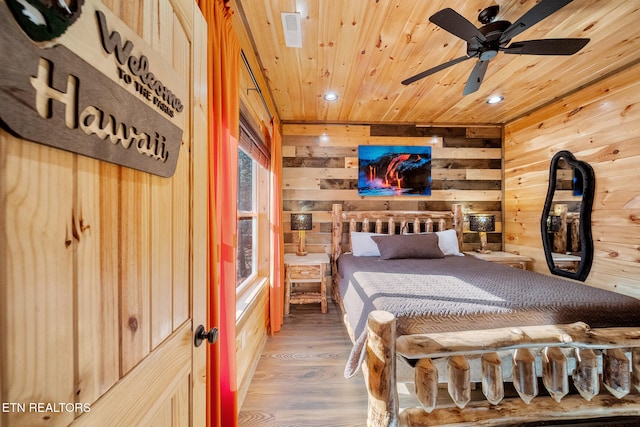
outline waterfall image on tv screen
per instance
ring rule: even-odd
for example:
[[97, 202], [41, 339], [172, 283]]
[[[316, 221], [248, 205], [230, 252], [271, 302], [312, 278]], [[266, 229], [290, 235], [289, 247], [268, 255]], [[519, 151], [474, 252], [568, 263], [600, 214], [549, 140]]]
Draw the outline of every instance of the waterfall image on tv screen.
[[382, 146], [368, 145], [358, 147], [358, 195], [363, 196], [420, 196], [431, 195], [431, 146]]

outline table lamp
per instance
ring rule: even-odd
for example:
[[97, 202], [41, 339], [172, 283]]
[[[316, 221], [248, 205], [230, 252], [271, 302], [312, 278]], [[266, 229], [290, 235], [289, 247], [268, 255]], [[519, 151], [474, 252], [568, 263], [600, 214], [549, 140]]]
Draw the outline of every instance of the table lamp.
[[491, 250], [486, 249], [487, 243], [487, 232], [495, 231], [495, 216], [487, 214], [473, 214], [469, 216], [469, 226], [470, 230], [475, 232], [479, 232], [479, 234], [481, 245], [480, 249], [477, 250], [477, 252], [485, 254], [491, 253]]
[[558, 215], [549, 215], [547, 219], [547, 231], [551, 233], [556, 233], [561, 231], [562, 227], [562, 217]]
[[296, 255], [301, 256], [307, 255], [305, 248], [305, 231], [312, 230], [312, 214], [307, 214], [299, 213], [297, 214], [291, 214], [291, 230], [293, 231], [298, 230], [299, 234], [299, 243]]

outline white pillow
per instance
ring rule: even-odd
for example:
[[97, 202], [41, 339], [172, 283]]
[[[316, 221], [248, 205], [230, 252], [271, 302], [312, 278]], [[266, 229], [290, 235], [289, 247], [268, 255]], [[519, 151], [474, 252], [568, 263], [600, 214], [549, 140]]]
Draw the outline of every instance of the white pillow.
[[351, 242], [351, 248], [353, 256], [381, 256], [377, 245], [371, 238], [371, 236], [384, 236], [385, 234], [372, 233], [366, 232], [350, 232]]
[[454, 229], [447, 229], [449, 230], [438, 231], [435, 233], [439, 236], [438, 244], [442, 252], [446, 255], [450, 255], [463, 256], [459, 249], [457, 234]]

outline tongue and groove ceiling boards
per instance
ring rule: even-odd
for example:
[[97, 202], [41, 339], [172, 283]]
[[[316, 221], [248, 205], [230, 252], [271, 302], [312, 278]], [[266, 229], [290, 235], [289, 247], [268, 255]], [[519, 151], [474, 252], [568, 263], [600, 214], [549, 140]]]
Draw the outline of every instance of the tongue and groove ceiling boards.
[[[247, 25], [268, 86], [279, 116], [285, 122], [398, 123], [432, 124], [483, 123], [505, 123], [551, 101], [638, 61], [640, 57], [640, 6], [635, 0], [574, 0], [513, 38], [512, 43], [528, 40], [570, 38], [590, 39], [587, 45], [573, 55], [565, 56], [499, 54], [491, 59], [482, 83], [476, 91], [465, 96], [462, 91], [478, 59], [471, 58], [407, 85], [400, 82], [425, 70], [466, 55], [467, 43], [429, 20], [431, 16], [449, 7], [477, 27], [482, 27], [477, 17], [487, 6], [500, 6], [495, 20], [515, 22], [538, 4], [535, 0], [450, 0], [444, 1], [422, 0], [409, 1], [399, 0], [233, 0], [232, 6]], [[286, 47], [282, 14], [300, 12], [301, 48]], [[485, 102], [492, 95], [504, 96], [504, 102], [493, 106]], [[336, 101], [328, 102], [322, 97], [331, 90], [339, 95]]]

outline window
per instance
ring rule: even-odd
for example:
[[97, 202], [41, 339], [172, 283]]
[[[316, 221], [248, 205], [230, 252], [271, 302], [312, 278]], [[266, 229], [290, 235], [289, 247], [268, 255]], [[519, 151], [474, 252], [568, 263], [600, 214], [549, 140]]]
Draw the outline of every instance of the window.
[[240, 119], [239, 146], [238, 151], [238, 163], [237, 236], [236, 271], [236, 292], [238, 296], [238, 304], [242, 305], [248, 296], [252, 294], [254, 286], [266, 280], [269, 273], [269, 226], [268, 222], [269, 200], [269, 172], [268, 168], [270, 163], [269, 147], [265, 145], [263, 136], [256, 132], [241, 112]]
[[256, 206], [257, 196], [256, 192], [257, 188], [257, 168], [260, 167], [252, 158], [241, 149], [239, 149], [238, 158], [238, 215], [237, 236], [238, 240], [237, 251], [236, 285], [237, 288], [254, 276], [257, 272], [257, 226], [258, 214]]

